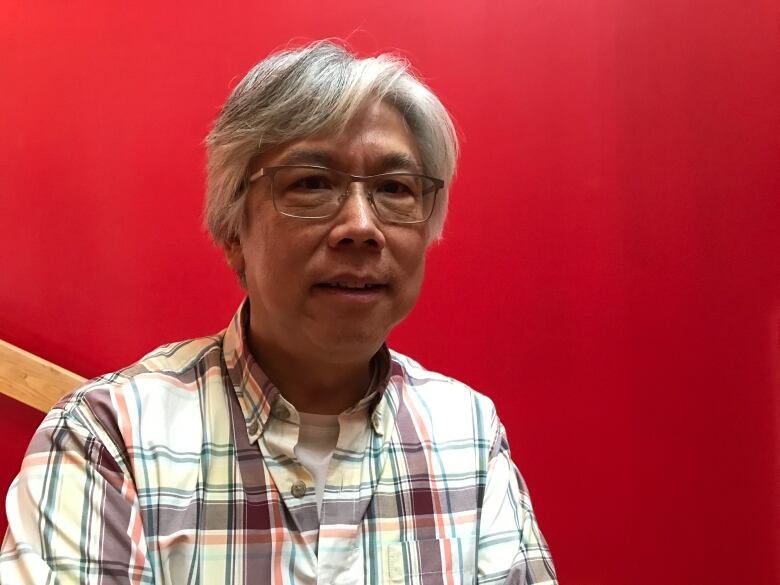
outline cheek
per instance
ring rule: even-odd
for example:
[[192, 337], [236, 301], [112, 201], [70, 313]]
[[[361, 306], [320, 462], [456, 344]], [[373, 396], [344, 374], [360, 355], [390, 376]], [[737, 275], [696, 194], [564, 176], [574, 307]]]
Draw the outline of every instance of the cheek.
[[246, 269], [248, 274], [252, 274], [260, 288], [267, 289], [265, 294], [285, 287], [293, 274], [293, 268], [296, 263], [294, 258], [290, 256], [290, 251], [268, 239], [263, 238], [255, 242], [255, 247], [250, 255], [244, 255], [247, 263]]
[[425, 258], [424, 254], [422, 258], [419, 262], [415, 278], [416, 282], [415, 289], [415, 302], [419, 295], [421, 290], [424, 278], [425, 268]]
[[277, 217], [271, 203], [266, 200], [258, 203], [248, 211], [248, 229], [244, 246], [244, 256], [247, 274], [251, 274], [263, 285], [277, 281], [285, 276], [284, 267], [289, 265], [295, 260], [290, 257], [292, 250], [286, 243], [291, 239]]
[[410, 250], [405, 264], [406, 268], [404, 276], [406, 283], [404, 291], [404, 299], [407, 304], [413, 305], [416, 301], [419, 295], [423, 282], [425, 270], [425, 248], [421, 246]]

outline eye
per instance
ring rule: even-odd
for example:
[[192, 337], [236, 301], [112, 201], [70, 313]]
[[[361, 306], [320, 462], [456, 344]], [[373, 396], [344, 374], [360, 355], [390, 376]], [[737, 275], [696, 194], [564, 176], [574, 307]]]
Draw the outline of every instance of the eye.
[[294, 180], [287, 189], [292, 190], [313, 191], [328, 190], [332, 189], [332, 185], [327, 177], [320, 175], [310, 175]]
[[401, 196], [411, 195], [415, 195], [417, 190], [410, 179], [386, 179], [377, 185], [376, 192], [381, 194]]

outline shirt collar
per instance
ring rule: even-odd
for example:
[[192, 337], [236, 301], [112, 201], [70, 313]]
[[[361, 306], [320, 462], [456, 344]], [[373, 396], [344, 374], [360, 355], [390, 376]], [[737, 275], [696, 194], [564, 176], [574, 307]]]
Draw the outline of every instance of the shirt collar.
[[[247, 337], [249, 322], [249, 299], [244, 299], [224, 334], [223, 351], [229, 377], [243, 413], [250, 442], [256, 441], [263, 433], [274, 405], [281, 396], [279, 390], [268, 378], [257, 363], [248, 348]], [[366, 408], [369, 414], [372, 426], [380, 434], [383, 426], [377, 406], [391, 378], [391, 355], [385, 343], [372, 359], [373, 369], [372, 381], [364, 397], [342, 414], [347, 414]]]

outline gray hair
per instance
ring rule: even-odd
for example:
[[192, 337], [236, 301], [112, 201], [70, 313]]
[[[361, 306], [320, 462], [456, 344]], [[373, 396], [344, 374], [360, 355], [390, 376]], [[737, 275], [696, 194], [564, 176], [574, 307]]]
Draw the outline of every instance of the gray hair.
[[205, 224], [215, 242], [223, 244], [237, 240], [244, 226], [244, 200], [247, 171], [254, 156], [276, 146], [323, 132], [342, 130], [370, 99], [382, 99], [399, 110], [416, 139], [425, 173], [444, 180], [445, 186], [438, 196], [436, 208], [429, 222], [429, 239], [440, 239], [447, 208], [449, 187], [454, 176], [458, 149], [456, 131], [448, 112], [428, 87], [410, 72], [408, 61], [391, 54], [381, 54], [373, 58], [359, 59], [342, 47], [329, 41], [319, 41], [305, 48], [278, 52], [258, 63], [231, 92], [206, 140], [207, 156], [207, 186], [205, 212]]

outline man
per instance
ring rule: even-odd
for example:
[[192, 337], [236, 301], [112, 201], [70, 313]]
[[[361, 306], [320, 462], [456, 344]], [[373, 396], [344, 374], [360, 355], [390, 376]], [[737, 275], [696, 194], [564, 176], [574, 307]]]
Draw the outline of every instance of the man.
[[396, 59], [386, 55], [362, 60], [324, 41], [303, 49], [275, 54], [258, 64], [232, 92], [208, 138], [207, 225], [248, 295], [227, 329], [216, 336], [163, 346], [129, 368], [92, 381], [56, 405], [36, 433], [8, 498], [9, 529], [0, 560], [1, 583], [345, 583], [555, 583], [554, 569], [521, 478], [510, 459], [504, 430], [489, 399], [386, 348], [387, 333], [412, 310], [422, 283], [426, 248], [441, 232], [458, 148], [452, 123], [440, 101]]

